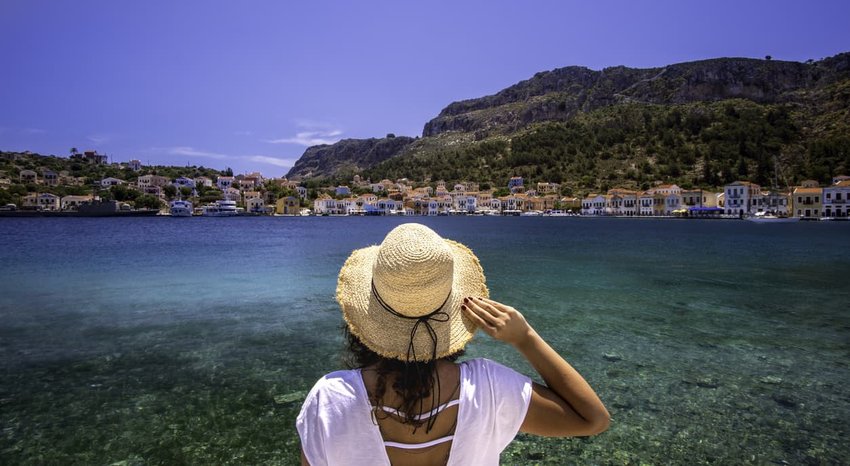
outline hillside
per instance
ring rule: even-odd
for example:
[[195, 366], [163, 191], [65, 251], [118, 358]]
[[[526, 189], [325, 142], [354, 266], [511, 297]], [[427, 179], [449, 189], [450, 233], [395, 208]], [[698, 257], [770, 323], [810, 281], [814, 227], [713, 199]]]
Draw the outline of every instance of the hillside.
[[[114, 187], [111, 191], [101, 190], [97, 193], [95, 184], [103, 178], [112, 177], [133, 183], [140, 176], [151, 174], [160, 175], [172, 179], [182, 176], [193, 178], [204, 176], [214, 179], [221, 175], [232, 174], [232, 170], [224, 172], [200, 166], [146, 166], [137, 172], [122, 164], [98, 164], [87, 162], [78, 156], [64, 157], [26, 152], [0, 152], [0, 179], [9, 180], [10, 185], [0, 190], [0, 205], [11, 203], [21, 205], [23, 196], [29, 193], [51, 193], [59, 196], [72, 195], [85, 195], [95, 193], [104, 198], [113, 198], [123, 201], [132, 201], [139, 193], [122, 187]], [[24, 170], [34, 170], [40, 178], [46, 169], [58, 174], [66, 181], [51, 187], [45, 184], [25, 183], [20, 181], [20, 173]], [[220, 193], [212, 189], [198, 188], [199, 193], [205, 201], [216, 199]], [[209, 191], [210, 198], [203, 198], [205, 191]]]
[[538, 73], [532, 78], [509, 87], [492, 96], [452, 103], [425, 125], [423, 136], [432, 136], [448, 131], [509, 131], [516, 130], [534, 122], [570, 119], [580, 112], [589, 112], [601, 108], [624, 103], [679, 104], [741, 98], [764, 104], [777, 103], [793, 100], [789, 93], [845, 79], [850, 75], [850, 54], [844, 54], [825, 60], [808, 64], [795, 62], [736, 58], [723, 58], [676, 64], [661, 68], [635, 69], [619, 66], [596, 71], [581, 67], [569, 67]]
[[[575, 66], [543, 72], [490, 96], [451, 103], [438, 116], [425, 124], [422, 138], [397, 146], [398, 152], [380, 161], [367, 151], [353, 150], [353, 140], [306, 151], [305, 158], [320, 159], [326, 168], [313, 174], [345, 181], [355, 172], [374, 179], [405, 177], [413, 179], [476, 180], [502, 186], [511, 175], [519, 175], [535, 180], [560, 182], [577, 194], [613, 186], [645, 187], [658, 182], [673, 182], [686, 186], [714, 187], [736, 179], [747, 179], [770, 187], [778, 170], [781, 185], [811, 178], [826, 182], [832, 175], [850, 172], [850, 52], [808, 63], [738, 58], [720, 58], [647, 69], [615, 67], [597, 71]], [[335, 152], [346, 154], [337, 160]]]
[[288, 178], [301, 179], [299, 178], [346, 176], [361, 172], [362, 170], [376, 165], [401, 153], [415, 139], [408, 137], [396, 137], [391, 134], [384, 138], [359, 139], [345, 139], [331, 145], [319, 145], [308, 148], [286, 175]]

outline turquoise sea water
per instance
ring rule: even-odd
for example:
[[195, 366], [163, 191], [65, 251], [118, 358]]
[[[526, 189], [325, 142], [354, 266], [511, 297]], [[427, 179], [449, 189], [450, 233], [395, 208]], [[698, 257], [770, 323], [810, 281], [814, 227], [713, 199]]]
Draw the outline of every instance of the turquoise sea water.
[[[338, 269], [352, 249], [378, 243], [393, 226], [411, 218], [226, 218], [70, 219], [0, 219], [0, 464], [297, 464], [298, 445], [293, 423], [305, 391], [324, 373], [339, 368], [341, 317], [333, 299]], [[493, 297], [519, 309], [547, 340], [587, 377], [608, 407], [614, 419], [608, 432], [590, 439], [545, 439], [520, 435], [503, 454], [503, 464], [847, 464], [850, 460], [850, 371], [850, 262], [847, 255], [850, 223], [753, 224], [739, 221], [545, 218], [438, 218], [413, 218], [470, 247], [481, 259]], [[467, 349], [468, 357], [488, 357], [531, 374], [529, 366], [511, 349], [480, 334]]]

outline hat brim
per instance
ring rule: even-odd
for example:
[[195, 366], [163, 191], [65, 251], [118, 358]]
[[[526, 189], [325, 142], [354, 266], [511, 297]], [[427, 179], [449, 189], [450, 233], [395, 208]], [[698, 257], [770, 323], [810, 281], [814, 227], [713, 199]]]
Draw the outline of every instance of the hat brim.
[[[411, 342], [411, 336], [416, 320], [397, 317], [383, 308], [372, 292], [372, 269], [380, 246], [373, 246], [353, 251], [343, 266], [339, 274], [336, 297], [350, 331], [371, 350], [383, 357], [403, 360], [414, 359], [408, 350]], [[451, 249], [454, 259], [452, 292], [441, 310], [448, 315], [448, 320], [441, 322], [433, 320], [428, 321], [437, 336], [436, 359], [451, 355], [464, 348], [474, 335], [477, 326], [464, 316], [461, 309], [464, 298], [470, 296], [489, 297], [484, 274], [478, 259], [470, 249], [455, 241], [444, 239]], [[433, 354], [433, 343], [428, 331], [421, 327], [414, 334], [413, 345], [417, 361], [431, 360]]]

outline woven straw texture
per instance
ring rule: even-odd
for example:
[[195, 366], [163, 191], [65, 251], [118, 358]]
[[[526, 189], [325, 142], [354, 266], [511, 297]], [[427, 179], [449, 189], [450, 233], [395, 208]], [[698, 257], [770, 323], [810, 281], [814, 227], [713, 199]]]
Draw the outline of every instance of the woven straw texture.
[[[442, 238], [432, 230], [420, 224], [403, 224], [392, 230], [380, 246], [373, 246], [353, 251], [340, 271], [336, 296], [350, 331], [369, 348], [383, 357], [407, 360], [412, 328], [417, 320], [398, 317], [384, 309], [373, 294], [372, 287], [373, 279], [381, 298], [398, 313], [414, 318], [433, 312], [445, 302], [441, 309], [450, 316], [446, 322], [429, 321], [437, 336], [437, 359], [448, 356], [462, 349], [472, 337], [476, 329], [475, 324], [464, 317], [460, 308], [464, 297], [471, 296], [489, 297], [483, 271], [477, 258], [471, 250], [462, 244]], [[420, 361], [431, 359], [433, 342], [421, 324], [414, 336], [415, 358]]]

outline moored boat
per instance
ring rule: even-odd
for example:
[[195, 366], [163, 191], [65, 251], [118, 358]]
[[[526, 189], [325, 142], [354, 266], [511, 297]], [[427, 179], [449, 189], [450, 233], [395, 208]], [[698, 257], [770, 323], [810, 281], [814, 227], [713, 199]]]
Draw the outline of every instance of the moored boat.
[[191, 202], [179, 199], [171, 202], [170, 207], [170, 215], [173, 217], [191, 217], [193, 213], [193, 207]]
[[751, 216], [744, 218], [747, 220], [756, 223], [792, 223], [800, 221], [800, 217], [786, 217], [778, 216], [772, 213], [763, 212], [759, 212]]
[[204, 206], [202, 215], [210, 217], [230, 217], [240, 215], [235, 201], [228, 199], [217, 200], [215, 203]]

